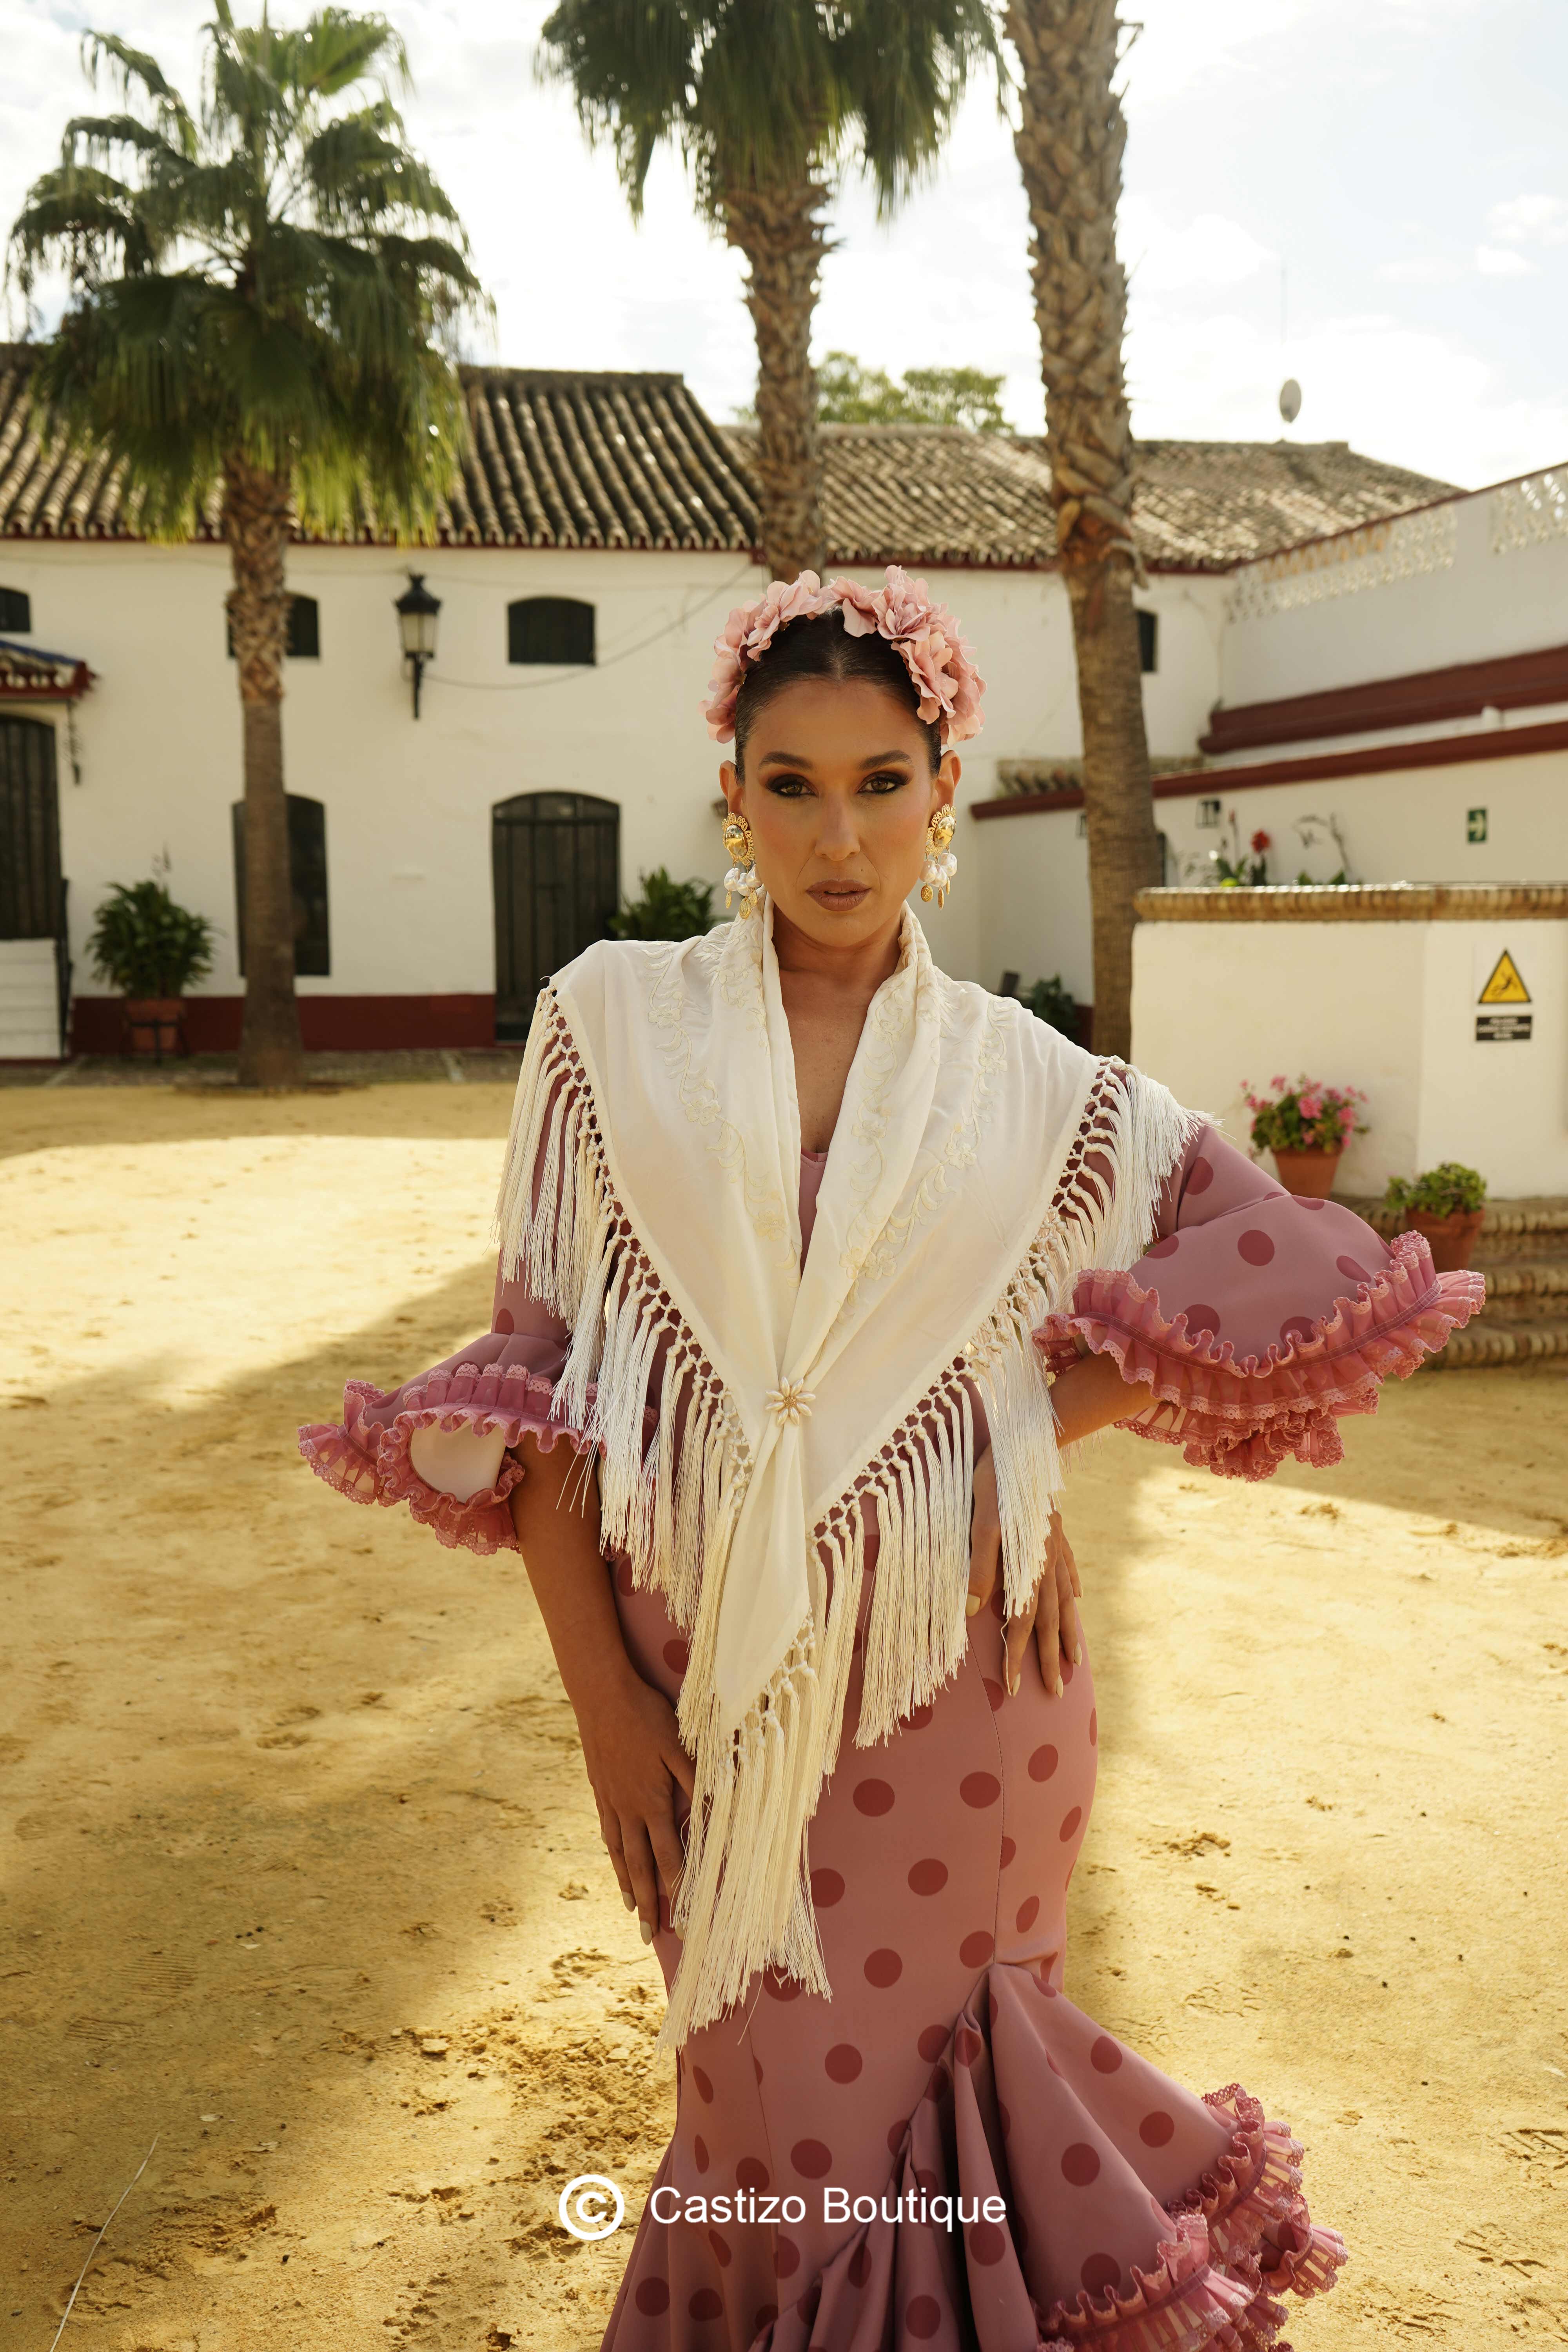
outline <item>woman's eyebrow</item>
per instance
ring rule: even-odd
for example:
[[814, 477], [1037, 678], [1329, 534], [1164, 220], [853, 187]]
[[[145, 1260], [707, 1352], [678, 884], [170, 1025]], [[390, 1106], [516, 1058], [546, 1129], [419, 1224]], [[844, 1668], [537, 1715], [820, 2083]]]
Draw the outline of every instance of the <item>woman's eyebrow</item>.
[[813, 763], [808, 756], [797, 754], [785, 751], [778, 751], [763, 755], [758, 763], [760, 767], [781, 765], [809, 769]]
[[914, 764], [910, 755], [901, 750], [894, 749], [875, 755], [860, 763], [867, 769], [896, 764], [912, 768]]

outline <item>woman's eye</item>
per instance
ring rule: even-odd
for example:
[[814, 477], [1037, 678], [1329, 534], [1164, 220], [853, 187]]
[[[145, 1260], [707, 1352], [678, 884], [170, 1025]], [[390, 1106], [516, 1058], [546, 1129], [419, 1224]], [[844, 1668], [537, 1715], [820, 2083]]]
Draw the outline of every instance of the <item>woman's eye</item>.
[[902, 774], [897, 772], [885, 772], [868, 778], [862, 785], [862, 791], [879, 793], [887, 793], [901, 789], [907, 780]]
[[781, 774], [768, 780], [767, 790], [777, 796], [791, 797], [801, 797], [809, 793], [810, 787], [805, 779], [797, 775]]

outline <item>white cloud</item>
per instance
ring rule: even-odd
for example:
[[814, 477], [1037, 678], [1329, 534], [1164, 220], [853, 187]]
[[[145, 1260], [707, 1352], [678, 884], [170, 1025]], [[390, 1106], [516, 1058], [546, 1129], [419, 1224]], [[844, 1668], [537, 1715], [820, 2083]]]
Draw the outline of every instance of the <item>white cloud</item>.
[[1488, 214], [1488, 226], [1492, 236], [1509, 243], [1537, 243], [1553, 245], [1568, 243], [1568, 201], [1548, 194], [1526, 194], [1493, 205]]
[[1166, 293], [1233, 287], [1255, 276], [1262, 268], [1278, 266], [1278, 257], [1238, 222], [1212, 212], [1198, 215], [1180, 229], [1161, 221], [1146, 204], [1131, 197], [1124, 204], [1119, 227], [1119, 249], [1140, 292]]
[[1518, 277], [1539, 274], [1539, 265], [1513, 247], [1479, 245], [1475, 253], [1475, 266], [1479, 275], [1492, 277]]
[[1375, 273], [1378, 279], [1385, 283], [1423, 286], [1450, 284], [1467, 274], [1466, 266], [1452, 257], [1429, 256], [1390, 261], [1378, 265]]

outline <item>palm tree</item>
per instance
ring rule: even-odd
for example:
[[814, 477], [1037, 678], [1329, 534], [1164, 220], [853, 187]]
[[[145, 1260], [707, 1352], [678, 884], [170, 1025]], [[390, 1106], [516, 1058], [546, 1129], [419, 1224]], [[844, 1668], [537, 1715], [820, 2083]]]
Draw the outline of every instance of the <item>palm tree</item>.
[[1115, 248], [1125, 123], [1114, 82], [1122, 28], [1115, 0], [1008, 0], [1005, 25], [1022, 68], [1016, 145], [1030, 210], [1032, 280], [1047, 400], [1047, 434], [1058, 555], [1072, 616], [1081, 722], [1092, 917], [1095, 1051], [1126, 1056], [1131, 1051], [1131, 942], [1134, 892], [1162, 880], [1163, 858], [1152, 798], [1133, 589], [1142, 572], [1131, 520], [1134, 457], [1122, 362], [1127, 282]]
[[691, 173], [700, 213], [745, 255], [759, 366], [756, 404], [763, 557], [773, 576], [787, 579], [825, 563], [816, 383], [809, 351], [820, 268], [830, 245], [823, 215], [837, 176], [852, 165], [868, 174], [884, 219], [932, 167], [974, 64], [1000, 54], [988, 0], [560, 0], [542, 29], [538, 65], [542, 78], [569, 85], [589, 140], [611, 144], [634, 217], [640, 217], [647, 170], [662, 141], [677, 148]]
[[384, 19], [327, 6], [296, 29], [236, 23], [228, 0], [214, 0], [200, 110], [195, 115], [153, 58], [113, 35], [87, 34], [81, 54], [89, 81], [107, 72], [121, 110], [68, 123], [60, 164], [36, 182], [11, 234], [11, 264], [29, 299], [40, 268], [64, 267], [71, 291], [56, 335], [38, 349], [32, 394], [41, 430], [104, 453], [126, 472], [142, 527], [152, 537], [184, 538], [218, 499], [234, 582], [227, 598], [243, 716], [247, 981], [240, 1082], [269, 1087], [299, 1084], [302, 1076], [281, 735], [282, 668], [289, 615], [284, 552], [295, 525], [422, 531], [460, 463], [465, 416], [450, 346], [460, 316], [484, 302], [451, 202], [404, 141], [388, 83], [409, 84], [403, 42]]

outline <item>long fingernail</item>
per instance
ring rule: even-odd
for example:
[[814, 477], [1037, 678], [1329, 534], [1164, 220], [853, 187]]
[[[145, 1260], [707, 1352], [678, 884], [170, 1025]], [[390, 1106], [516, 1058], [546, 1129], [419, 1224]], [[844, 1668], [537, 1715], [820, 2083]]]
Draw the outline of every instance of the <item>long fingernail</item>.
[[1083, 1664], [1083, 1653], [1081, 1642], [1075, 1643], [1074, 1654], [1074, 1661], [1075, 1666]]
[[637, 1907], [637, 1899], [634, 1894], [627, 1892], [623, 1892], [623, 1899], [625, 1906], [628, 1911], [635, 1911]]
[[653, 1927], [649, 1921], [645, 1918], [639, 1922], [641, 1937], [645, 1945], [649, 1945], [653, 1940], [655, 1932]]
[[1010, 1696], [1017, 1695], [1021, 1683], [1021, 1673], [1015, 1672], [1011, 1675], [1008, 1684], [1008, 1691]]
[[1053, 1687], [1053, 1695], [1058, 1697], [1062, 1695], [1063, 1685], [1058, 1670]]
[[980, 1595], [971, 1592], [966, 1597], [965, 1610], [967, 1617], [971, 1618], [978, 1612], [983, 1604]]

